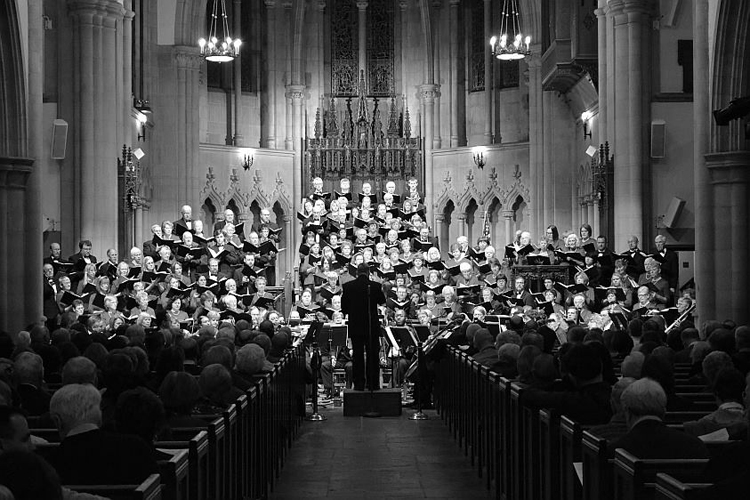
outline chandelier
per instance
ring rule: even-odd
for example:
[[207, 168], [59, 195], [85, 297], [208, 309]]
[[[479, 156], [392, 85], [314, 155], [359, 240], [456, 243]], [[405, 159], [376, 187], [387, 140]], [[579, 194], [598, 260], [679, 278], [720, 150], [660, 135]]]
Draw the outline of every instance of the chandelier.
[[199, 38], [198, 43], [203, 57], [210, 62], [228, 62], [239, 56], [239, 51], [242, 41], [238, 38], [232, 39], [229, 29], [225, 0], [213, 0], [213, 5], [210, 22], [209, 33], [208, 38]]
[[515, 60], [522, 59], [531, 53], [530, 47], [531, 37], [527, 35], [524, 37], [520, 21], [520, 15], [517, 4], [517, 0], [504, 0], [501, 16], [501, 29], [500, 36], [491, 36], [490, 43], [493, 56], [501, 60]]

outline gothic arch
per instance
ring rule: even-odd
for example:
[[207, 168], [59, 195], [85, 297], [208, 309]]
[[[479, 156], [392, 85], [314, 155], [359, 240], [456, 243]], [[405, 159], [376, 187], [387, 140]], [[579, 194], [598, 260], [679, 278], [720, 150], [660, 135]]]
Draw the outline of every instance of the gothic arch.
[[[750, 2], [745, 1], [723, 0], [719, 7], [718, 19], [714, 49], [713, 92], [711, 99], [711, 109], [721, 109], [727, 106], [732, 99], [748, 95], [750, 88], [750, 61], [745, 55], [750, 49]], [[733, 120], [728, 127], [717, 127], [713, 119], [711, 122], [711, 140], [710, 151], [715, 152], [724, 152], [748, 149], [747, 142], [744, 138], [744, 122], [740, 120]]]
[[16, 2], [1, 2], [0, 7], [0, 76], [0, 131], [0, 155], [11, 157], [24, 157], [27, 153], [27, 127], [26, 102], [23, 61], [21, 50], [21, 41]]
[[205, 31], [206, 21], [206, 14], [207, 0], [177, 0], [175, 11], [175, 45], [194, 46], [199, 38], [206, 35], [201, 34]]
[[464, 192], [458, 198], [457, 203], [456, 201], [457, 209], [461, 212], [465, 212], [472, 200], [478, 200], [482, 198], [474, 182], [474, 175], [472, 170], [469, 170], [466, 176], [466, 186]]
[[199, 199], [204, 200], [210, 200], [217, 209], [224, 206], [225, 196], [216, 189], [215, 181], [216, 177], [213, 171], [213, 167], [208, 167], [208, 171], [206, 175], [206, 183], [199, 196]]

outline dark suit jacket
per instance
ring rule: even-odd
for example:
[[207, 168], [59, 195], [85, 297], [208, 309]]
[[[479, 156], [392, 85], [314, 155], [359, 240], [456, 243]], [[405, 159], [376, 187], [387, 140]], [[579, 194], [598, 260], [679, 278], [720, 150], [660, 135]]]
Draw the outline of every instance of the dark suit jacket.
[[643, 420], [635, 425], [625, 436], [613, 442], [610, 450], [613, 457], [615, 448], [622, 448], [640, 459], [672, 459], [709, 458], [708, 450], [701, 440], [682, 431], [670, 428], [662, 421], [654, 420]]
[[[368, 277], [360, 276], [355, 280], [343, 285], [342, 312], [350, 317], [348, 321], [350, 336], [366, 338], [370, 328], [374, 335], [379, 335], [379, 326], [377, 305], [385, 304], [386, 300], [380, 284], [370, 281]], [[369, 288], [370, 301], [368, 305], [368, 288]], [[368, 307], [369, 305], [369, 324], [368, 321]]]
[[43, 313], [46, 318], [51, 320], [55, 318], [59, 313], [58, 305], [56, 299], [56, 294], [55, 289], [51, 286], [46, 278], [43, 278]]
[[489, 368], [491, 368], [494, 364], [498, 362], [498, 353], [493, 344], [484, 348], [480, 351], [473, 355], [473, 359], [478, 363]]
[[[662, 276], [666, 279], [669, 284], [669, 287], [676, 290], [677, 289], [679, 274], [679, 259], [676, 252], [667, 248], [665, 250], [664, 261], [661, 265]], [[659, 253], [654, 248], [651, 253], [653, 254]]]
[[[193, 229], [189, 229], [186, 222], [183, 217], [173, 222], [173, 225], [175, 229], [174, 232], [176, 235], [181, 236], [183, 232]], [[193, 221], [189, 221], [191, 222], [191, 227]]]
[[97, 429], [68, 437], [64, 440], [51, 456], [51, 462], [58, 473], [63, 484], [138, 484], [151, 474], [159, 472], [149, 445], [139, 437], [128, 435], [111, 433]]

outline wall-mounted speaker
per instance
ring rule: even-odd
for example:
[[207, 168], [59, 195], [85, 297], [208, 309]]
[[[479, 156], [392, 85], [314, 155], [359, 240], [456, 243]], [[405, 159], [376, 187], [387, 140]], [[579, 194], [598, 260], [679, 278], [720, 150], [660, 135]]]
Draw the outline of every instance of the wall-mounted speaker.
[[656, 159], [665, 158], [665, 146], [666, 124], [664, 120], [654, 120], [651, 124], [651, 150], [650, 154], [651, 158]]
[[68, 129], [68, 124], [65, 120], [59, 119], [55, 119], [53, 122], [53, 128], [51, 150], [51, 158], [57, 160], [64, 159], [66, 154]]
[[664, 216], [663, 223], [666, 228], [671, 228], [675, 227], [675, 225], [683, 209], [686, 202], [678, 197], [673, 197], [668, 207]]

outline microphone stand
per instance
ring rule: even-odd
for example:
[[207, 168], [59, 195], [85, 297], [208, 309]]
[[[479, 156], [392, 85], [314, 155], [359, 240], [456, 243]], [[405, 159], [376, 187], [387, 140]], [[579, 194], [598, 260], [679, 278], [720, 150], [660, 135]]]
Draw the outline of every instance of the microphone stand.
[[311, 366], [314, 376], [312, 399], [313, 412], [310, 416], [306, 417], [306, 420], [315, 422], [326, 421], [326, 417], [318, 413], [318, 386], [317, 381], [320, 373], [321, 361], [320, 353], [317, 342], [314, 342], [312, 347]]
[[[377, 418], [382, 417], [380, 413], [372, 408], [374, 397], [374, 384], [377, 382], [369, 380], [369, 367], [372, 361], [371, 357], [373, 356], [371, 349], [373, 343], [372, 340], [373, 335], [372, 328], [371, 299], [371, 289], [372, 283], [367, 276], [367, 309], [368, 325], [367, 329], [368, 333], [367, 346], [367, 358], [365, 364], [366, 378], [370, 394], [370, 411], [363, 413], [363, 416], [369, 418]], [[379, 352], [374, 354], [376, 363], [379, 363]]]
[[428, 416], [422, 412], [422, 392], [421, 387], [424, 382], [422, 378], [425, 370], [421, 369], [423, 351], [422, 344], [420, 341], [417, 351], [417, 382], [415, 385], [415, 398], [417, 405], [417, 411], [409, 417], [409, 420], [427, 420]]

